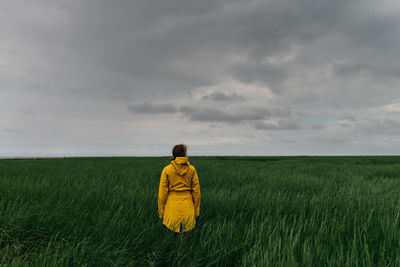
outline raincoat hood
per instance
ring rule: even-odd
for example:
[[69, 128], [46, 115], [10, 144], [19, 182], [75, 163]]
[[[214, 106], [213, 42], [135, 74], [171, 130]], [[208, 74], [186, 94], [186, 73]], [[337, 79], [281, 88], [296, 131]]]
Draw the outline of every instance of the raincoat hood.
[[184, 175], [189, 169], [190, 163], [189, 165], [188, 157], [176, 157], [175, 160], [172, 160], [171, 163], [175, 168], [179, 175]]

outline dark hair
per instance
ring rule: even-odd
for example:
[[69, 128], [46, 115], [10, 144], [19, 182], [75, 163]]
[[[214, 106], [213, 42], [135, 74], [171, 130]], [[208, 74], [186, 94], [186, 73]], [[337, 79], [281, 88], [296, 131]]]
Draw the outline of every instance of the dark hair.
[[187, 146], [184, 144], [178, 144], [174, 146], [172, 150], [172, 155], [171, 160], [175, 160], [176, 157], [185, 157], [187, 152]]

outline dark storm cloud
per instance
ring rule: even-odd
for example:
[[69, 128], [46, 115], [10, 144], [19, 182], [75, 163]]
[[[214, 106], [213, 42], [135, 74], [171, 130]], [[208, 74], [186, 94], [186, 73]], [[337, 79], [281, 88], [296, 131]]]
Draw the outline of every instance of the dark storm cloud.
[[245, 100], [244, 97], [239, 95], [235, 93], [230, 94], [222, 92], [213, 92], [211, 93], [206, 95], [201, 98], [203, 100], [209, 100], [219, 102], [226, 102], [237, 101], [241, 101]]
[[[295, 2], [287, 0], [275, 1], [253, 1], [247, 2], [223, 0], [219, 1], [174, 1], [162, 2], [150, 0], [128, 1], [93, 0], [74, 3], [67, 1], [50, 2], [37, 0], [25, 17], [25, 24], [19, 20], [7, 33], [18, 41], [28, 41], [27, 49], [32, 49], [43, 60], [38, 64], [49, 64], [49, 75], [35, 78], [35, 83], [58, 85], [57, 89], [89, 96], [96, 94], [106, 97], [110, 95], [129, 100], [135, 96], [148, 97], [165, 92], [176, 93], [202, 86], [217, 84], [227, 77], [233, 77], [244, 83], [259, 83], [269, 86], [276, 94], [288, 89], [284, 82], [314, 61], [313, 55], [323, 54], [328, 59], [334, 51], [325, 51], [322, 45], [308, 54], [307, 47], [326, 37], [337, 36], [337, 43], [345, 46], [336, 48], [347, 60], [346, 66], [337, 67], [336, 73], [347, 73], [370, 65], [383, 66], [378, 68], [368, 67], [369, 71], [397, 74], [399, 70], [392, 66], [399, 57], [392, 52], [397, 51], [399, 17], [375, 8], [378, 4], [372, 1], [326, 1], [300, 0]], [[303, 48], [304, 54], [295, 59], [294, 64], [278, 63], [266, 59], [284, 54], [293, 47]], [[71, 75], [79, 86], [79, 90], [65, 89], [65, 84], [71, 84]], [[9, 4], [11, 12], [23, 18], [23, 14], [18, 13], [19, 4]], [[241, 60], [231, 60], [239, 55]], [[8, 16], [3, 16], [5, 23]], [[336, 44], [333, 38], [332, 47]], [[365, 63], [359, 63], [363, 58]]]

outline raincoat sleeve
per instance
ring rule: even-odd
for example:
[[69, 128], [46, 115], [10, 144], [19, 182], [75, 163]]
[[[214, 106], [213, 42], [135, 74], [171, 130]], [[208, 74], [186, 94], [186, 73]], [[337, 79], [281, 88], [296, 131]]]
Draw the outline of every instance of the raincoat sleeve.
[[200, 186], [198, 176], [196, 171], [194, 168], [194, 174], [192, 180], [192, 195], [194, 203], [195, 211], [195, 215], [198, 216], [199, 216], [200, 210], [200, 201], [201, 197], [200, 190]]
[[165, 204], [168, 197], [168, 189], [169, 183], [167, 178], [166, 169], [164, 168], [161, 175], [159, 187], [158, 202], [158, 208], [159, 218], [163, 218]]

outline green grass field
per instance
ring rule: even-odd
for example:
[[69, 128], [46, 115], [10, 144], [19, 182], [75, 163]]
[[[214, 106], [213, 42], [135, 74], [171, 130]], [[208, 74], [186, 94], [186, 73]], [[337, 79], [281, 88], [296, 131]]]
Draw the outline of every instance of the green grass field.
[[86, 158], [27, 160], [0, 160], [0, 264], [21, 266], [205, 266], [400, 266], [400, 157], [190, 157], [190, 162], [197, 168], [201, 189], [201, 211], [194, 230], [186, 234], [182, 240], [176, 238], [162, 224], [157, 213], [157, 197], [160, 174], [163, 167], [169, 163], [169, 158]]

